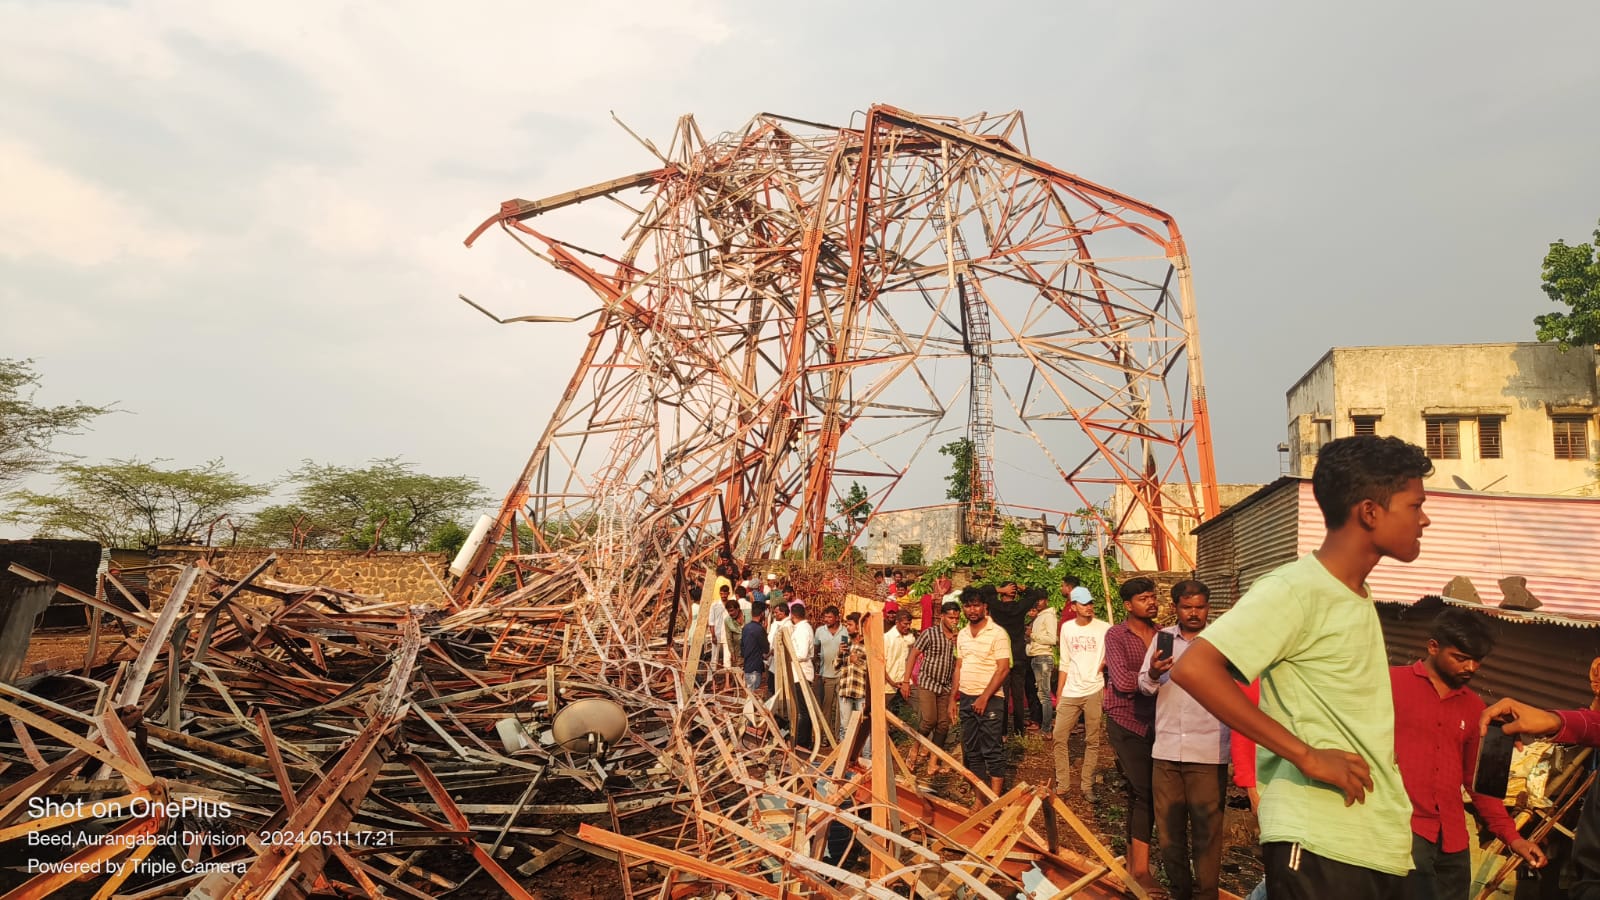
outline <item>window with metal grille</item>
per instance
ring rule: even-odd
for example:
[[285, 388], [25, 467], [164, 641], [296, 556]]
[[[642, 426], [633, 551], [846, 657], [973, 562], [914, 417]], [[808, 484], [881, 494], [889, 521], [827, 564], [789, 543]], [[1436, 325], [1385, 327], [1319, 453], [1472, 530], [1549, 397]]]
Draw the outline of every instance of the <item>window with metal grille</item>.
[[1455, 418], [1431, 418], [1426, 420], [1426, 454], [1430, 459], [1460, 459], [1459, 420]]
[[1352, 417], [1353, 425], [1353, 434], [1357, 436], [1372, 436], [1376, 435], [1377, 416], [1362, 415]]
[[1587, 434], [1588, 416], [1562, 416], [1552, 418], [1553, 430], [1554, 455], [1557, 460], [1584, 460], [1588, 458]]
[[1479, 459], [1502, 459], [1502, 420], [1498, 417], [1483, 417], [1478, 420], [1479, 444]]

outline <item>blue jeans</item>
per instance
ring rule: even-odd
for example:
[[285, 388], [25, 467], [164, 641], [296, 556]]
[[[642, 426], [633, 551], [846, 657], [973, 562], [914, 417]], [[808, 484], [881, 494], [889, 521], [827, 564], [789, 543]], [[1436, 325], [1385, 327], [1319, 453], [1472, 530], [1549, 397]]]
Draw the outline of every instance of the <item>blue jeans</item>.
[[[857, 713], [864, 710], [865, 704], [864, 698], [847, 698], [840, 696], [838, 700], [838, 719], [839, 733], [842, 741], [851, 718]], [[863, 745], [861, 759], [871, 759], [871, 753], [870, 733]]]
[[1052, 701], [1052, 693], [1055, 677], [1055, 668], [1053, 656], [1047, 655], [1029, 657], [1031, 667], [1036, 683], [1036, 694], [1042, 709], [1041, 730], [1045, 733], [1052, 733], [1054, 718], [1054, 707]]
[[766, 681], [767, 672], [759, 670], [757, 671], [747, 671], [743, 672], [744, 680], [747, 687], [752, 694], [759, 697]]

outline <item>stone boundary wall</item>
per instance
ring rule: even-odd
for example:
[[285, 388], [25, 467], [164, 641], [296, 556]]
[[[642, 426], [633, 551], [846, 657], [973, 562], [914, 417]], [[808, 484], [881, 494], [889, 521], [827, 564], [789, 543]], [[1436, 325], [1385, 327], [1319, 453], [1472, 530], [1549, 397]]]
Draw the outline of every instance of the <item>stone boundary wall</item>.
[[[162, 547], [153, 563], [183, 565], [202, 559], [214, 570], [234, 578], [245, 576], [271, 554], [278, 559], [261, 577], [291, 584], [328, 587], [390, 601], [443, 606], [447, 601], [431, 571], [444, 580], [449, 562], [448, 554], [435, 552], [377, 552], [369, 554], [364, 551], [214, 548], [208, 547]], [[151, 570], [150, 594], [156, 605], [169, 595], [178, 573], [172, 569]]]

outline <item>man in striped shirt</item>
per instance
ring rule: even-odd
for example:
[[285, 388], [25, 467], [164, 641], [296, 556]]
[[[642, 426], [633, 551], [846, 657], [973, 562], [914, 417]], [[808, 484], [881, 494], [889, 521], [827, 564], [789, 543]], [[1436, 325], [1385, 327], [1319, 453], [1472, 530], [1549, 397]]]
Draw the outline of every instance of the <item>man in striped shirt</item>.
[[[918, 636], [911, 652], [909, 668], [915, 673], [912, 699], [919, 718], [919, 732], [942, 750], [945, 746], [952, 721], [949, 708], [951, 699], [955, 644], [961, 613], [960, 603], [946, 602], [941, 605], [939, 619], [935, 626], [924, 628]], [[912, 746], [907, 762], [908, 767], [915, 776], [922, 750], [921, 743]], [[938, 774], [940, 767], [938, 758], [930, 753], [928, 777]]]

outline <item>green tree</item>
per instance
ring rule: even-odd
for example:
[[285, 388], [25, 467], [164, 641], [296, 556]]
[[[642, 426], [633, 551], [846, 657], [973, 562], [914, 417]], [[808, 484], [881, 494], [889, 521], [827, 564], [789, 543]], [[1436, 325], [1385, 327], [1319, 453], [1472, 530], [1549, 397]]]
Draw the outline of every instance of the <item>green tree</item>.
[[835, 510], [841, 516], [849, 519], [858, 524], [867, 521], [873, 507], [868, 499], [869, 495], [866, 489], [861, 483], [853, 481], [845, 496], [835, 501]]
[[446, 521], [433, 529], [422, 549], [429, 552], [442, 552], [453, 558], [460, 550], [469, 535], [469, 531], [460, 523], [453, 521]]
[[291, 502], [261, 510], [247, 534], [250, 542], [265, 545], [355, 549], [420, 550], [449, 523], [457, 525], [487, 501], [479, 481], [467, 476], [433, 476], [415, 472], [412, 464], [389, 458], [373, 460], [364, 468], [317, 464], [308, 460], [287, 477], [295, 492]]
[[19, 505], [3, 517], [6, 521], [33, 526], [41, 536], [75, 535], [93, 539], [108, 547], [148, 547], [203, 541], [212, 527], [222, 519], [240, 515], [245, 506], [270, 492], [268, 486], [248, 483], [224, 468], [220, 459], [201, 466], [178, 469], [162, 469], [157, 463], [128, 459], [100, 465], [60, 464], [54, 469], [61, 486], [51, 495], [22, 490], [12, 495]]
[[1600, 225], [1593, 234], [1594, 242], [1569, 246], [1562, 239], [1550, 244], [1541, 268], [1542, 288], [1550, 300], [1570, 306], [1570, 312], [1555, 312], [1536, 316], [1534, 320], [1539, 341], [1556, 341], [1564, 351], [1574, 345], [1600, 345], [1600, 261], [1595, 253], [1600, 244]]
[[856, 569], [862, 569], [865, 565], [865, 558], [863, 553], [858, 547], [852, 546], [844, 536], [833, 533], [825, 533], [822, 539], [822, 559], [830, 561], [848, 562]]
[[49, 447], [57, 435], [79, 433], [89, 421], [108, 412], [111, 408], [79, 404], [47, 406], [37, 404], [32, 400], [40, 380], [32, 367], [32, 360], [0, 358], [0, 486], [12, 484], [28, 476], [48, 470], [57, 457]]
[[[1115, 581], [1108, 585], [1102, 575], [1100, 560], [1071, 547], [1064, 549], [1054, 565], [1021, 540], [1021, 532], [1014, 524], [1006, 523], [998, 547], [991, 553], [979, 544], [959, 545], [950, 557], [933, 561], [910, 589], [913, 596], [928, 592], [938, 577], [950, 575], [958, 568], [972, 569], [977, 584], [999, 584], [1012, 579], [1025, 586], [1045, 589], [1053, 606], [1059, 609], [1065, 605], [1059, 590], [1065, 575], [1072, 574], [1096, 597], [1097, 617], [1106, 618], [1108, 605], [1114, 610], [1118, 622], [1124, 618], [1121, 602], [1114, 595]], [[1118, 570], [1114, 560], [1107, 559], [1106, 571], [1114, 577]]]
[[961, 502], [969, 502], [971, 498], [971, 479], [974, 463], [974, 449], [972, 441], [968, 438], [962, 438], [941, 446], [938, 452], [951, 458], [952, 472], [945, 477], [947, 484], [946, 498]]

